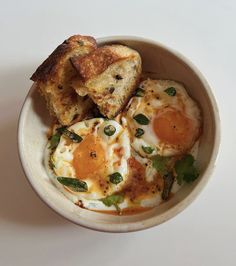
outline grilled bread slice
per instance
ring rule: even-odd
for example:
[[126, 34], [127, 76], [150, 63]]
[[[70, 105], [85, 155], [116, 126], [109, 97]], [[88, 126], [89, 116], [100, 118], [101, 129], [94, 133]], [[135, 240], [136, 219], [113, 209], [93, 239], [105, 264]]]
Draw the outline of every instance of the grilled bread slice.
[[55, 116], [62, 125], [69, 125], [84, 118], [93, 104], [92, 100], [88, 96], [84, 97], [79, 96], [74, 90], [72, 81], [78, 79], [76, 71], [70, 62], [70, 58], [74, 56], [80, 58], [86, 55], [96, 49], [96, 42], [94, 38], [88, 36], [74, 35], [65, 41], [55, 49], [52, 53], [38, 68], [31, 78], [31, 80], [35, 81], [40, 92], [45, 98], [51, 114]]
[[75, 86], [76, 92], [80, 95], [88, 94], [97, 106], [103, 115], [109, 118], [114, 118], [124, 107], [132, 95], [139, 81], [141, 73], [141, 58], [138, 52], [126, 46], [113, 44], [115, 45], [108, 45], [98, 48], [89, 54], [83, 57], [74, 57], [71, 59], [72, 63], [82, 79], [84, 86], [80, 83], [78, 87]]

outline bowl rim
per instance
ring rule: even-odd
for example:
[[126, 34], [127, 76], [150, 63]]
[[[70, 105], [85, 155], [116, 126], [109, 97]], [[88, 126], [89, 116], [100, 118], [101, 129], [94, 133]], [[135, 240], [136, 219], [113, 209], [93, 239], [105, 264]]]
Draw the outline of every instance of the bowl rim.
[[27, 108], [27, 101], [35, 89], [34, 82], [26, 96], [21, 109], [18, 120], [17, 137], [18, 154], [26, 179], [32, 188], [43, 202], [55, 212], [64, 218], [73, 223], [93, 230], [105, 232], [111, 232], [116, 233], [137, 231], [149, 228], [161, 224], [174, 217], [181, 212], [196, 199], [209, 180], [214, 169], [220, 146], [220, 118], [216, 100], [213, 94], [210, 86], [203, 75], [193, 63], [179, 52], [159, 42], [147, 38], [129, 35], [117, 35], [97, 38], [96, 39], [98, 43], [126, 41], [132, 41], [143, 42], [157, 46], [177, 57], [191, 68], [191, 70], [195, 73], [202, 83], [205, 90], [210, 100], [212, 107], [215, 129], [214, 133], [215, 135], [211, 157], [201, 179], [189, 194], [182, 200], [167, 210], [162, 214], [145, 219], [145, 223], [140, 220], [135, 222], [118, 224], [109, 224], [97, 223], [93, 221], [91, 222], [80, 217], [73, 219], [66, 213], [56, 206], [38, 190], [37, 186], [34, 182], [26, 166], [23, 149], [21, 145], [23, 137], [22, 133], [22, 129], [24, 125], [24, 120], [26, 116]]

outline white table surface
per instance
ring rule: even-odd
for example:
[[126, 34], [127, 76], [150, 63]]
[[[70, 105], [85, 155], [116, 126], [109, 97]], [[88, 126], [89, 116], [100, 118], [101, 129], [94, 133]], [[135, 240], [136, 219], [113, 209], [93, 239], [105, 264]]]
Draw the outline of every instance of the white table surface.
[[[0, 168], [1, 172], [0, 187], [0, 266], [17, 265], [45, 265], [81, 265], [85, 266], [90, 265], [175, 265], [186, 266], [219, 265], [236, 266], [236, 175], [235, 171], [236, 159], [236, 89], [235, 85], [236, 55], [236, 1], [199, 1], [151, 1], [147, 0], [139, 1], [88, 1], [8, 1], [0, 1], [0, 152]], [[26, 181], [17, 156], [16, 139], [17, 120], [22, 103], [31, 85], [29, 78], [35, 69], [55, 47], [67, 37], [77, 33], [91, 35], [97, 37], [112, 35], [134, 35], [146, 37], [159, 41], [179, 51], [189, 58], [204, 74], [211, 86], [218, 102], [221, 116], [222, 136], [220, 152], [216, 168], [210, 182], [195, 202], [179, 215], [166, 223], [154, 228], [139, 232], [124, 234], [114, 234], [95, 232], [75, 225], [65, 220], [48, 208], [35, 194]]]

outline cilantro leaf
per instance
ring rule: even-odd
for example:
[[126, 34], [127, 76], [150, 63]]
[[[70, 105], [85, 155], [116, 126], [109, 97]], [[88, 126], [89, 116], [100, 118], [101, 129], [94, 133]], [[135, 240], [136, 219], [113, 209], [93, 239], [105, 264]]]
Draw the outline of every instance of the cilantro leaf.
[[184, 180], [186, 182], [188, 183], [193, 182], [199, 175], [199, 174], [195, 166], [194, 165], [194, 159], [192, 155], [188, 154], [181, 159], [175, 162], [175, 171], [177, 175], [177, 181], [180, 186]]
[[163, 176], [163, 175], [167, 174], [168, 170], [168, 165], [167, 165], [169, 161], [170, 158], [169, 157], [165, 157], [158, 155], [156, 155], [152, 157], [152, 166], [156, 169], [159, 174]]
[[118, 204], [122, 203], [124, 200], [124, 196], [122, 195], [117, 194], [113, 194], [113, 195], [108, 196], [104, 198], [101, 198], [100, 201], [102, 201], [104, 205], [108, 206], [109, 207], [113, 205], [114, 205], [117, 211], [120, 212], [120, 208], [119, 208]]

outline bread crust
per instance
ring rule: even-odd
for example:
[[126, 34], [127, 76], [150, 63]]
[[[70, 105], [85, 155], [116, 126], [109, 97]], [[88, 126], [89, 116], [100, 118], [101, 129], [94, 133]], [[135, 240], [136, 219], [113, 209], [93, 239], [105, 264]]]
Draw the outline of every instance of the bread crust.
[[73, 36], [72, 36], [66, 40], [55, 49], [49, 56], [37, 69], [33, 74], [30, 79], [33, 81], [47, 82], [48, 81], [56, 82], [58, 77], [59, 68], [61, 67], [60, 63], [66, 55], [75, 49], [78, 45], [82, 45], [91, 46], [92, 49], [96, 49], [97, 46], [96, 41], [93, 37], [89, 36], [75, 35]]
[[77, 74], [70, 61], [70, 58], [74, 56], [82, 57], [94, 50], [97, 46], [94, 38], [88, 36], [74, 35], [65, 41], [55, 49], [49, 57], [40, 65], [30, 79], [36, 82], [36, 86], [40, 92], [45, 98], [51, 115], [55, 116], [62, 125], [69, 125], [84, 118], [90, 110], [93, 105], [92, 100], [87, 97], [85, 98], [78, 95], [73, 88], [72, 79], [77, 78]]

